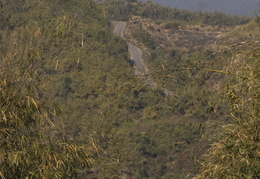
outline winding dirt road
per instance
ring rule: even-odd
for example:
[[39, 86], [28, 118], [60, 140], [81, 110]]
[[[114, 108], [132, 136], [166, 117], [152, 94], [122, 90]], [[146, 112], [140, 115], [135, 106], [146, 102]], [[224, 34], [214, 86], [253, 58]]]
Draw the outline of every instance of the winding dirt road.
[[[148, 74], [148, 70], [146, 66], [142, 57], [142, 50], [137, 47], [129, 43], [128, 42], [128, 47], [130, 54], [130, 59], [134, 62], [135, 68], [135, 74], [146, 81], [151, 87], [155, 88], [159, 85], [152, 80]], [[115, 27], [113, 32], [124, 38], [124, 34], [123, 33], [126, 26], [126, 24], [125, 22], [113, 21], [112, 22]]]
[[[128, 47], [130, 54], [130, 59], [134, 62], [135, 66], [135, 74], [144, 80], [145, 80], [145, 82], [153, 88], [158, 88], [158, 84], [153, 81], [149, 75], [147, 66], [146, 66], [142, 57], [142, 50], [137, 47], [129, 43], [128, 42]], [[123, 38], [124, 38], [124, 29], [126, 28], [126, 24], [125, 22], [117, 21], [112, 21], [112, 23], [115, 27], [114, 28], [114, 33], [117, 34]], [[170, 91], [166, 89], [164, 89], [164, 93], [168, 96], [169, 94], [170, 96], [174, 95], [173, 92]]]

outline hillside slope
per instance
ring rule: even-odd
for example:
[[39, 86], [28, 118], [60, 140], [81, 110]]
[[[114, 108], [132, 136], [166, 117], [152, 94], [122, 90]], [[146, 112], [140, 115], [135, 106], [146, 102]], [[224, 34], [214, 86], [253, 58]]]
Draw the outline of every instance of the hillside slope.
[[[249, 112], [254, 120], [259, 114], [258, 99], [259, 58], [258, 46], [248, 39], [244, 37], [254, 25], [253, 21], [248, 27], [249, 18], [234, 18], [217, 13], [210, 14], [196, 13], [163, 7], [149, 3], [145, 5], [138, 2], [132, 3], [115, 0], [96, 3], [90, 0], [34, 0], [12, 1], [2, 0], [0, 4], [0, 50], [1, 54], [0, 69], [0, 135], [1, 139], [0, 146], [0, 176], [7, 178], [154, 178], [185, 178], [199, 173], [199, 160], [213, 142], [217, 141], [223, 125], [236, 124], [233, 118], [247, 117]], [[154, 89], [135, 74], [134, 65], [128, 50], [127, 41], [130, 41], [143, 50], [143, 58], [149, 66], [150, 74], [160, 87]], [[110, 19], [129, 19], [125, 40], [115, 34]], [[246, 40], [246, 48], [240, 46], [221, 49], [221, 45], [229, 46], [228, 40], [232, 39], [231, 45], [242, 39]], [[165, 87], [175, 92], [177, 96], [166, 96], [164, 92]], [[252, 32], [251, 37], [256, 38], [257, 32]], [[236, 38], [237, 32], [241, 33], [241, 38]], [[256, 170], [248, 173], [253, 176]], [[252, 149], [256, 145], [252, 142]]]
[[[240, 176], [244, 174], [250, 177], [257, 177], [259, 170], [259, 161], [257, 157], [259, 121], [258, 105], [259, 71], [256, 66], [259, 62], [259, 18], [251, 19], [250, 23], [231, 26], [222, 24], [230, 24], [227, 17], [223, 22], [212, 25], [205, 23], [203, 25], [195, 21], [183, 20], [177, 16], [175, 19], [161, 18], [164, 12], [172, 12], [166, 8], [160, 12], [160, 6], [148, 3], [143, 5], [136, 3], [121, 3], [116, 4], [122, 9], [131, 7], [130, 10], [121, 11], [121, 14], [116, 16], [116, 12], [108, 8], [108, 13], [113, 13], [113, 18], [122, 19], [127, 19], [127, 28], [124, 36], [129, 41], [142, 49], [145, 56], [145, 63], [147, 64], [153, 79], [161, 85], [176, 92], [178, 96], [174, 107], [178, 114], [183, 114], [179, 120], [185, 121], [188, 117], [193, 120], [198, 118], [198, 125], [206, 131], [202, 136], [214, 141], [218, 141], [212, 136], [222, 134], [217, 130], [211, 130], [217, 126], [227, 126], [223, 131], [227, 131], [221, 138], [220, 143], [215, 143], [206, 156], [203, 165], [203, 173], [197, 177], [202, 178], [218, 178]], [[170, 176], [175, 178], [182, 177], [193, 177], [195, 172], [185, 173], [188, 175], [178, 175], [174, 169], [169, 167], [164, 178]], [[253, 170], [243, 170], [244, 165], [252, 166]], [[246, 137], [251, 139], [243, 145], [241, 143]], [[229, 146], [231, 141], [233, 147], [229, 151], [224, 148]], [[233, 155], [242, 160], [229, 160]], [[221, 161], [220, 156], [225, 157], [226, 161]], [[237, 152], [243, 149], [245, 154]], [[232, 164], [234, 168], [227, 167]], [[234, 19], [230, 21], [235, 21], [239, 19]], [[247, 91], [245, 86], [249, 87]], [[243, 134], [245, 138], [241, 138]]]

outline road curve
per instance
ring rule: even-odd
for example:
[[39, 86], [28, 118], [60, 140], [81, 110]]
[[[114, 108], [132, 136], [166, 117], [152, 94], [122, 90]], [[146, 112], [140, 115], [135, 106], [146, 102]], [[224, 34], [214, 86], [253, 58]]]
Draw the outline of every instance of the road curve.
[[112, 21], [112, 23], [115, 27], [114, 28], [114, 33], [117, 34], [123, 38], [124, 38], [124, 34], [123, 33], [126, 26], [126, 23], [124, 22], [116, 21]]
[[[155, 88], [159, 85], [152, 80], [148, 74], [148, 70], [146, 66], [142, 57], [142, 51], [137, 47], [129, 43], [128, 42], [128, 47], [130, 54], [130, 59], [134, 62], [135, 68], [135, 74], [146, 81], [151, 87]], [[112, 23], [115, 27], [114, 28], [114, 33], [124, 38], [124, 34], [123, 33], [126, 26], [126, 23], [124, 22], [116, 21], [112, 21]]]
[[[141, 78], [149, 85], [153, 88], [158, 88], [158, 84], [153, 81], [148, 72], [149, 71], [145, 64], [143, 59], [142, 56], [142, 50], [135, 46], [130, 43], [128, 43], [128, 49], [130, 53], [130, 59], [134, 62], [135, 66], [135, 74]], [[124, 29], [126, 28], [126, 24], [125, 22], [117, 21], [112, 21], [112, 23], [115, 27], [114, 28], [114, 33], [120, 36], [124, 39]], [[164, 92], [166, 96], [177, 96], [173, 92], [166, 89], [163, 89]]]

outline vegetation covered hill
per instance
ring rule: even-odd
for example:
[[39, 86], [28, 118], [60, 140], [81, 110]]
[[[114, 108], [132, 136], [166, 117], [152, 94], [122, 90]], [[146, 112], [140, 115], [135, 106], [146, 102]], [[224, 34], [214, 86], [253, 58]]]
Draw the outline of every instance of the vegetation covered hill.
[[[222, 126], [221, 121], [224, 119], [231, 119], [230, 121], [226, 121], [228, 125], [219, 143], [215, 143], [206, 156], [203, 165], [203, 173], [196, 178], [255, 178], [259, 177], [259, 127], [259, 71], [257, 66], [259, 66], [259, 18], [253, 19], [245, 25], [242, 18], [232, 17], [222, 15], [220, 19], [216, 13], [208, 14], [204, 14], [199, 18], [189, 22], [189, 18], [182, 18], [183, 16], [188, 17], [187, 12], [183, 11], [175, 16], [170, 18], [163, 16], [166, 11], [168, 15], [179, 10], [170, 10], [161, 6], [149, 3], [145, 4], [119, 1], [109, 1], [111, 6], [116, 5], [120, 7], [119, 14], [126, 19], [130, 19], [127, 26], [126, 38], [133, 43], [142, 48], [145, 53], [145, 58], [150, 71], [150, 75], [160, 84], [170, 90], [174, 90], [178, 92], [178, 112], [193, 119], [199, 118], [203, 127], [207, 132], [212, 131], [212, 127]], [[107, 11], [114, 18], [119, 11]], [[221, 20], [220, 24], [213, 20], [216, 16]], [[212, 137], [214, 133], [210, 133], [206, 138]], [[224, 99], [228, 99], [230, 104], [226, 103]], [[207, 21], [202, 21], [202, 17], [204, 16]], [[187, 176], [192, 177], [192, 172]], [[216, 119], [212, 121], [208, 118]], [[214, 114], [209, 116], [210, 112]], [[218, 131], [218, 135], [222, 133]]]
[[[232, 124], [230, 132], [222, 139], [219, 146], [231, 146], [228, 151], [220, 147], [210, 149], [213, 154], [211, 158], [207, 157], [204, 165], [206, 170], [198, 177], [222, 177], [225, 170], [217, 175], [213, 175], [215, 166], [220, 166], [225, 169], [230, 161], [234, 164], [234, 173], [245, 170], [246, 166], [255, 167], [245, 174], [255, 178], [260, 161], [256, 160], [259, 137], [254, 135], [258, 131], [259, 107], [259, 49], [256, 38], [258, 33], [256, 23], [246, 18], [236, 18], [218, 14], [199, 14], [162, 7], [151, 3], [143, 4], [138, 2], [112, 1], [97, 3], [90, 0], [44, 0], [34, 0], [12, 1], [2, 0], [0, 4], [0, 49], [1, 53], [0, 82], [0, 130], [0, 178], [7, 178], [141, 178], [180, 178], [191, 177], [198, 173], [200, 164], [197, 159], [202, 156], [223, 130], [221, 126]], [[127, 42], [114, 34], [110, 19], [122, 19], [129, 20], [126, 35], [127, 40], [141, 47], [144, 52], [144, 57], [149, 67], [151, 75], [163, 88], [153, 89], [134, 75], [133, 65], [129, 58]], [[228, 160], [223, 165], [218, 164], [219, 155], [227, 151], [238, 152], [233, 155], [240, 158], [243, 165], [236, 160]], [[176, 92], [177, 96], [167, 96], [163, 93], [164, 87]], [[242, 39], [246, 46], [234, 45]], [[245, 141], [251, 141], [244, 145], [242, 153], [239, 147]], [[191, 42], [181, 43], [189, 35]], [[248, 33], [252, 34], [247, 39], [243, 36]], [[179, 42], [176, 38], [174, 34], [179, 34]], [[216, 33], [213, 37], [206, 33]], [[138, 15], [135, 20], [131, 15]], [[231, 48], [220, 48], [223, 45]], [[241, 132], [238, 139], [237, 131]], [[215, 42], [208, 42], [208, 38]], [[226, 145], [223, 141], [230, 141]], [[213, 164], [208, 165], [207, 160]], [[198, 43], [198, 38], [203, 40]]]
[[174, 8], [167, 8], [161, 5], [155, 4], [150, 1], [146, 3], [142, 3], [136, 0], [107, 0], [101, 3], [104, 4], [104, 9], [107, 10], [107, 14], [109, 18], [120, 20], [129, 20], [132, 15], [141, 16], [145, 18], [149, 18], [158, 21], [162, 20], [164, 21], [183, 22], [181, 23], [198, 24], [212, 25], [223, 26], [234, 26], [242, 24], [249, 22], [250, 18], [246, 17], [239, 17], [226, 15], [222, 13], [218, 12], [205, 13], [199, 12], [193, 12], [186, 10], [182, 10]]

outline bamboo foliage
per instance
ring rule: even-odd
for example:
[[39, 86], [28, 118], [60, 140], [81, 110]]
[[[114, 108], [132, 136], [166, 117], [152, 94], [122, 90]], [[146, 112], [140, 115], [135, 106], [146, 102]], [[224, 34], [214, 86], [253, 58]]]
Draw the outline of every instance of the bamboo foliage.
[[68, 21], [68, 18], [65, 14], [64, 16], [58, 19], [58, 24], [56, 28], [55, 34], [56, 38], [60, 39], [62, 38], [70, 32], [71, 28], [71, 22]]
[[234, 69], [230, 69], [238, 74], [242, 74], [249, 77], [246, 79], [236, 78], [228, 88], [227, 95], [230, 101], [231, 115], [234, 120], [234, 124], [232, 124], [225, 126], [225, 132], [218, 143], [213, 144], [207, 153], [204, 158], [205, 160], [202, 164], [202, 173], [194, 179], [207, 178], [243, 178], [252, 179], [260, 177], [260, 161], [259, 159], [260, 155], [259, 151], [260, 147], [260, 112], [259, 114], [260, 102], [259, 98], [260, 88], [259, 82], [260, 73], [259, 68], [260, 56], [259, 49], [251, 48], [251, 50], [242, 52], [244, 59], [249, 59], [236, 65]]
[[[60, 114], [60, 109], [41, 96], [42, 94], [39, 89], [46, 84], [40, 80], [39, 72], [39, 68], [45, 59], [50, 57], [52, 46], [47, 49], [44, 43], [55, 40], [55, 38], [63, 38], [71, 30], [71, 25], [66, 16], [56, 19], [58, 23], [55, 30], [52, 25], [48, 30], [39, 22], [29, 23], [24, 27], [17, 27], [11, 32], [7, 27], [6, 32], [1, 40], [5, 46], [0, 58], [0, 154], [0, 179], [12, 178], [77, 178], [80, 169], [90, 168], [92, 161], [90, 154], [89, 156], [90, 147], [68, 143], [63, 139], [58, 137], [54, 139], [46, 135], [48, 132], [55, 133], [55, 124], [56, 116]], [[6, 9], [0, 9], [1, 11], [10, 8], [10, 3], [5, 2]], [[56, 31], [54, 35], [49, 38], [50, 32]], [[11, 14], [14, 19], [19, 15]]]
[[[86, 178], [184, 178], [188, 172], [193, 170], [193, 162], [205, 151], [208, 144], [205, 140], [211, 140], [212, 134], [216, 135], [215, 129], [217, 125], [226, 124], [228, 107], [221, 104], [220, 95], [214, 98], [207, 98], [209, 93], [206, 88], [223, 88], [218, 82], [219, 76], [226, 77], [232, 74], [233, 80], [227, 88], [227, 92], [231, 98], [230, 106], [236, 106], [231, 114], [240, 122], [241, 104], [255, 104], [257, 94], [246, 103], [245, 92], [249, 90], [253, 83], [250, 79], [256, 79], [256, 73], [245, 73], [222, 69], [222, 65], [215, 56], [214, 51], [210, 51], [204, 56], [186, 55], [180, 51], [174, 50], [170, 53], [157, 48], [153, 50], [154, 55], [151, 59], [155, 65], [150, 65], [164, 68], [156, 72], [149, 73], [159, 82], [176, 91], [178, 98], [167, 98], [162, 89], [151, 89], [143, 80], [134, 77], [133, 63], [128, 59], [128, 50], [126, 42], [113, 34], [109, 21], [105, 18], [110, 16], [110, 12], [102, 13], [102, 9], [98, 9], [94, 1], [88, 0], [31, 0], [15, 1], [1, 0], [0, 5], [0, 43], [0, 52], [1, 56], [0, 71], [0, 178], [77, 178], [79, 173], [84, 174]], [[226, 144], [216, 144], [216, 146], [229, 148], [233, 145], [241, 155], [247, 156], [246, 150], [237, 146], [242, 146], [238, 139], [245, 141], [256, 140], [245, 135], [251, 131], [251, 121], [249, 126], [245, 125], [242, 129], [229, 126], [231, 136], [240, 136], [235, 141], [231, 141]], [[218, 156], [224, 161], [235, 159], [236, 155], [227, 155], [222, 154]], [[164, 9], [151, 5], [152, 10], [150, 14], [155, 16], [155, 10], [159, 10], [158, 15], [162, 14]], [[238, 158], [244, 163], [242, 167], [251, 166], [249, 157]], [[227, 167], [217, 164], [211, 168], [220, 169], [224, 172]], [[138, 12], [150, 15], [146, 6], [139, 6], [147, 10]], [[144, 34], [146, 42], [151, 42], [152, 35], [148, 36]], [[246, 84], [246, 90], [240, 91], [242, 84]], [[258, 66], [249, 64], [251, 71], [257, 69], [251, 67]], [[213, 80], [209, 80], [212, 74], [217, 74]], [[125, 10], [131, 10], [131, 4]], [[237, 129], [244, 133], [238, 134]], [[235, 86], [235, 81], [241, 85]], [[255, 147], [252, 141], [251, 149]], [[174, 9], [175, 12], [185, 13]], [[167, 23], [174, 21], [175, 17]], [[246, 63], [242, 67], [248, 67]], [[215, 63], [214, 68], [210, 65]], [[59, 107], [52, 103], [57, 103]]]
[[[77, 168], [90, 167], [91, 163], [90, 157], [86, 151], [88, 150], [83, 146], [80, 146], [54, 141], [50, 143], [41, 131], [48, 126], [48, 121], [51, 121], [50, 117], [53, 118], [55, 112], [50, 111], [49, 107], [45, 106], [43, 102], [39, 100], [36, 90], [32, 85], [36, 85], [38, 82], [26, 73], [19, 77], [20, 72], [18, 67], [12, 66], [15, 68], [7, 70], [8, 67], [2, 61], [1, 66], [6, 70], [0, 71], [0, 108], [1, 112], [0, 129], [0, 136], [1, 140], [0, 145], [0, 164], [1, 178], [61, 178], [65, 176], [72, 177], [77, 177]], [[19, 85], [19, 90], [14, 89], [21, 80], [24, 80], [28, 78], [32, 79], [26, 82], [21, 88]], [[28, 54], [29, 58], [28, 60], [30, 62], [31, 54]], [[58, 109], [53, 108], [53, 111], [57, 111]], [[13, 75], [8, 74], [7, 71], [12, 74]]]

